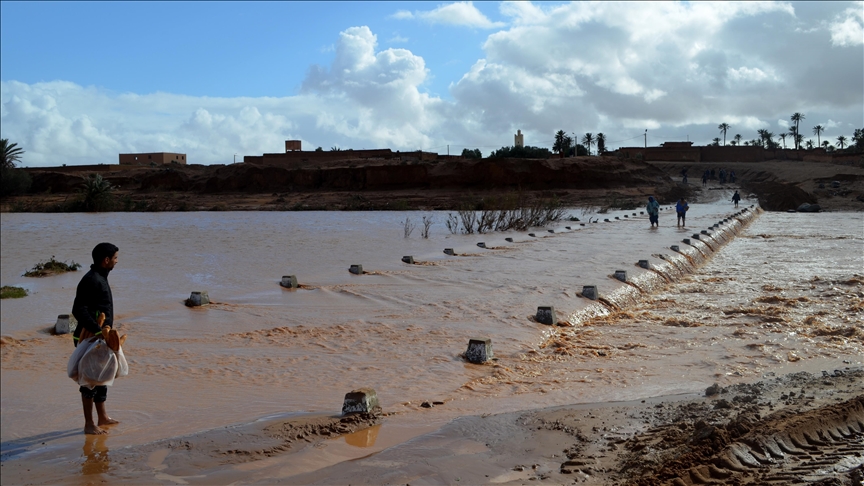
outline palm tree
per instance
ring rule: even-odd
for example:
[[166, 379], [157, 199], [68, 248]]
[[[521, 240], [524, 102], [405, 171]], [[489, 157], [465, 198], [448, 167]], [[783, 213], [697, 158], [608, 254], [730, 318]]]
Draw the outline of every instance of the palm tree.
[[847, 140], [847, 138], [846, 137], [841, 135], [842, 136], [837, 137], [837, 142], [841, 150], [845, 148]]
[[723, 144], [725, 147], [726, 143], [726, 137], [727, 129], [728, 131], [731, 127], [729, 124], [724, 122], [719, 125], [718, 124], [718, 128], [723, 135]]
[[589, 132], [584, 135], [582, 139], [582, 143], [587, 146], [588, 150], [588, 154], [590, 157], [591, 151], [591, 146], [595, 143], [596, 139], [594, 138], [593, 134]]
[[826, 140], [820, 144], [826, 151], [830, 145], [829, 141]]
[[555, 136], [555, 141], [553, 147], [553, 152], [562, 154], [562, 155], [568, 152], [572, 142], [572, 140], [563, 130], [559, 130]]
[[[800, 121], [805, 119], [805, 115], [801, 113], [797, 112], [792, 114], [790, 118], [795, 124], [795, 134], [797, 135], [800, 133], [799, 128]], [[796, 150], [800, 148], [800, 144], [796, 136]]]
[[812, 150], [814, 147], [814, 143], [813, 145], [812, 139], [811, 139], [806, 142], [806, 146], [807, 150]]
[[737, 144], [739, 145], [741, 144], [742, 136], [739, 134], [737, 134], [733, 137]]
[[8, 144], [8, 139], [0, 139], [0, 152], [2, 152], [2, 169], [10, 169], [15, 167], [15, 163], [20, 161], [21, 155], [25, 152], [19, 147], [17, 147], [17, 143]]
[[97, 174], [93, 177], [88, 177], [84, 182], [80, 192], [83, 198], [83, 206], [86, 211], [101, 211], [106, 209], [110, 206], [111, 200], [111, 195], [113, 188], [109, 182], [103, 179], [101, 175]]
[[715, 137], [712, 141], [713, 142], [712, 145], [715, 146], [719, 146], [720, 144], [720, 139], [719, 137]]
[[605, 144], [606, 140], [605, 139], [605, 135], [602, 133], [598, 133], [596, 137], [596, 141], [598, 149], [597, 151], [598, 155], [601, 155], [606, 152]]
[[766, 129], [759, 129], [758, 128], [757, 133], [759, 136], [759, 143], [763, 148], [767, 148], [765, 145], [765, 141], [768, 130]]
[[788, 134], [784, 132], [785, 133], [780, 133], [779, 136], [781, 138], [783, 145], [784, 150], [785, 148], [785, 140]]
[[814, 127], [813, 128], [813, 133], [817, 135], [817, 145], [821, 145], [821, 143], [820, 134], [824, 131], [824, 127], [820, 126], [822, 125], [818, 125]]

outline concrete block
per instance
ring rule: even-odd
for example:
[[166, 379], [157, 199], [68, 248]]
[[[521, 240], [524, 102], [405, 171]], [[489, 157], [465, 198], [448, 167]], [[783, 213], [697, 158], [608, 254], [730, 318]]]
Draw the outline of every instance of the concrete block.
[[201, 306], [210, 304], [209, 294], [205, 291], [193, 291], [190, 297], [187, 302], [190, 307]]
[[465, 354], [465, 359], [470, 362], [476, 364], [482, 364], [493, 358], [492, 346], [490, 338], [471, 338], [468, 343], [468, 347]]
[[614, 273], [614, 278], [615, 278], [623, 282], [627, 282], [627, 272], [624, 270], [616, 270]]
[[512, 243], [514, 241], [512, 237], [509, 237], [505, 238], [505, 241]]
[[77, 321], [71, 315], [67, 314], [58, 315], [55, 325], [55, 334], [66, 334], [74, 332], [77, 326]]
[[355, 413], [372, 413], [375, 409], [380, 407], [377, 394], [373, 388], [361, 388], [347, 393], [344, 398], [342, 409], [342, 414], [345, 415]]
[[673, 251], [678, 252], [680, 251], [680, 247], [677, 245], [671, 245], [670, 249]]
[[451, 248], [445, 248], [444, 251], [445, 254], [453, 256], [455, 253], [453, 249]]
[[557, 325], [557, 317], [554, 310], [554, 306], [539, 306], [535, 315], [535, 320], [540, 323], [551, 325]]
[[700, 234], [696, 233], [698, 234], [695, 234], [691, 235], [691, 238], [699, 240], [700, 238]]
[[647, 259], [643, 260], [639, 260], [638, 262], [638, 265], [642, 268], [648, 269], [649, 267], [649, 263]]
[[583, 286], [582, 296], [588, 298], [592, 300], [597, 300], [599, 295], [598, 294], [597, 287], [592, 285]]
[[682, 242], [688, 245], [692, 244], [691, 243], [691, 240], [688, 238], [686, 238], [682, 240]]
[[528, 236], [531, 237], [536, 237], [535, 233], [529, 233]]
[[701, 230], [700, 233], [704, 235], [709, 235], [709, 232], [706, 230]]
[[570, 230], [572, 229], [571, 226], [565, 226], [565, 229]]
[[403, 256], [401, 260], [402, 262], [410, 264], [414, 264], [415, 263], [413, 257], [413, 256], [408, 255], [410, 256]]
[[362, 265], [358, 264], [352, 264], [349, 269], [350, 273], [358, 275], [362, 275], [364, 271]]
[[603, 222], [609, 222], [611, 221], [607, 218], [603, 220], [605, 221]]
[[478, 242], [477, 245], [480, 248], [487, 248], [485, 242]]
[[280, 285], [286, 288], [298, 288], [298, 283], [297, 279], [295, 275], [288, 275], [286, 276], [282, 276], [282, 281], [281, 279]]
[[552, 233], [554, 233], [554, 229], [548, 229], [547, 232]]

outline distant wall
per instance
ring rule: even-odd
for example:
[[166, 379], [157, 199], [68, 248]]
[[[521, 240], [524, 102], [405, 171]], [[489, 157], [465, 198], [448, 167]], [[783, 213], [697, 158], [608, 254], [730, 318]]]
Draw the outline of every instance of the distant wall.
[[782, 160], [836, 163], [847, 165], [855, 165], [860, 163], [862, 159], [861, 154], [841, 154], [829, 153], [821, 148], [809, 150], [779, 149], [766, 149], [756, 146], [698, 146], [688, 148], [674, 146], [670, 147], [623, 147], [609, 154], [632, 159], [641, 159], [646, 162], [657, 161], [677, 162], [681, 161], [696, 162], [760, 162], [768, 160]]
[[187, 161], [185, 154], [160, 152], [158, 153], [141, 153], [119, 154], [119, 165], [149, 165], [153, 164], [160, 165], [164, 165], [173, 163], [186, 165]]
[[23, 168], [29, 172], [36, 171], [46, 171], [66, 173], [80, 173], [85, 172], [89, 173], [108, 172], [113, 172], [138, 168], [141, 166], [134, 166], [111, 164], [95, 164], [93, 165], [56, 166], [54, 167], [33, 167]]
[[362, 160], [366, 163], [371, 160], [379, 160], [386, 163], [401, 162], [431, 161], [461, 159], [461, 156], [448, 156], [435, 153], [418, 151], [408, 152], [394, 152], [390, 149], [370, 149], [366, 150], [314, 151], [296, 151], [281, 153], [266, 153], [260, 156], [244, 156], [243, 163], [258, 166], [270, 166], [286, 168], [311, 168], [331, 166], [341, 162], [346, 162]]

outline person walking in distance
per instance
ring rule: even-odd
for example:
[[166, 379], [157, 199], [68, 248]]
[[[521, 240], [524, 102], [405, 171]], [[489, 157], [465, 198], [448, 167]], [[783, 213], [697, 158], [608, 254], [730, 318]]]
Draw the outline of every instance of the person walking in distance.
[[689, 208], [688, 204], [684, 198], [680, 198], [676, 205], [676, 209], [678, 226], [686, 226], [685, 221], [686, 223], [686, 213]]
[[[118, 261], [119, 248], [111, 243], [99, 243], [92, 251], [93, 263], [90, 270], [82, 278], [77, 287], [72, 313], [78, 323], [73, 335], [73, 342], [76, 347], [82, 342], [96, 336], [106, 335], [114, 324], [113, 298], [107, 278], [110, 271], [113, 270]], [[107, 386], [98, 386], [92, 387], [80, 386], [79, 390], [81, 394], [85, 423], [84, 434], [106, 434], [107, 430], [100, 427], [120, 423], [107, 415], [105, 404], [107, 397]], [[92, 415], [94, 404], [96, 409], [98, 422], [94, 423]]]
[[734, 202], [734, 207], [737, 208], [738, 208], [739, 202], [741, 198], [741, 197], [737, 189], [732, 197], [732, 201]]
[[646, 210], [649, 216], [649, 219], [652, 229], [655, 225], [659, 228], [659, 210], [660, 206], [658, 201], [652, 196], [649, 196], [649, 202], [647, 203]]

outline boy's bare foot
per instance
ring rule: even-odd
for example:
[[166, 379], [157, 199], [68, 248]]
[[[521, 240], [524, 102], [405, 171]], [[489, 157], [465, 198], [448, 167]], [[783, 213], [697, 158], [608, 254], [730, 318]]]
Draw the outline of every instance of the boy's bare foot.
[[106, 434], [109, 432], [107, 431], [102, 429], [95, 425], [90, 424], [92, 425], [85, 425], [85, 429], [84, 430], [85, 434], [94, 435], [101, 435]]
[[120, 422], [119, 421], [109, 417], [104, 417], [106, 418], [100, 418], [98, 421], [98, 425], [100, 426], [117, 424]]

